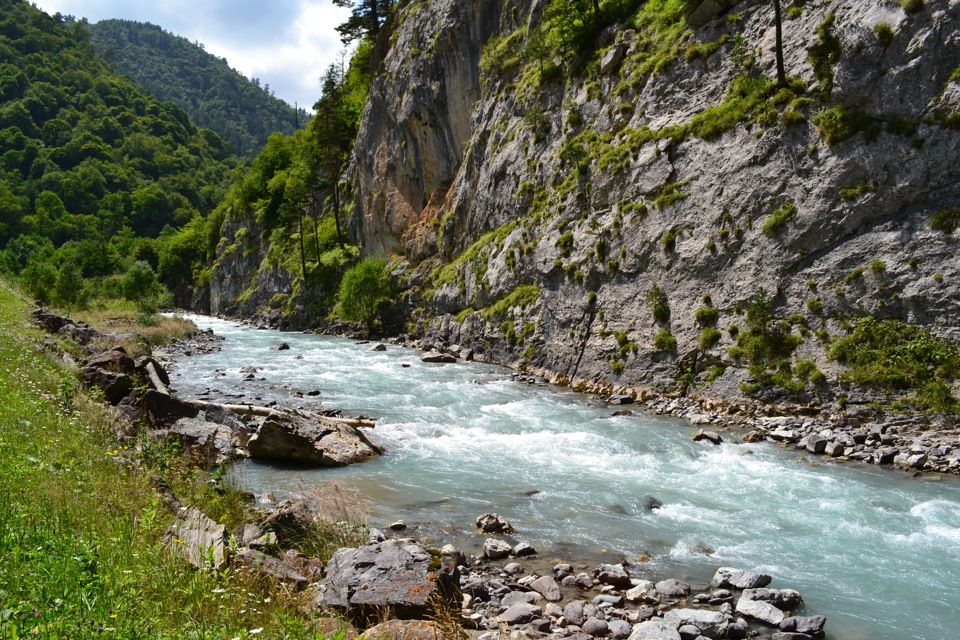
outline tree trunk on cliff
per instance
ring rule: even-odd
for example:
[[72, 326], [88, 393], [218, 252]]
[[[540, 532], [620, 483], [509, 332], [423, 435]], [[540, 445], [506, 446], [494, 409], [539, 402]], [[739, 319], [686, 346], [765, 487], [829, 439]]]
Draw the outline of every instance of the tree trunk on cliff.
[[304, 230], [303, 225], [303, 214], [302, 207], [298, 207], [298, 218], [300, 254], [301, 259], [302, 273], [304, 280], [306, 280], [307, 274], [305, 258]]
[[775, 48], [777, 72], [777, 84], [779, 88], [785, 88], [787, 84], [783, 55], [782, 28], [782, 24], [780, 0], [773, 0], [775, 20]]

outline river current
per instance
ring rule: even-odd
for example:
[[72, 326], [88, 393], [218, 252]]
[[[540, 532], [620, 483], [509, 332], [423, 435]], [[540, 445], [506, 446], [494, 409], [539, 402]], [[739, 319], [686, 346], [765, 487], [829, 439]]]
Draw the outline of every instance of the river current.
[[[316, 485], [333, 483], [362, 493], [370, 503], [372, 526], [382, 527], [403, 518], [417, 533], [476, 552], [482, 540], [474, 535], [473, 519], [489, 510], [501, 514], [517, 527], [516, 539], [529, 542], [550, 557], [573, 562], [653, 557], [642, 565], [648, 578], [675, 577], [706, 584], [719, 565], [767, 572], [775, 578], [771, 586], [801, 591], [808, 612], [827, 615], [827, 638], [850, 640], [873, 638], [945, 640], [960, 628], [960, 483], [954, 478], [923, 481], [889, 469], [831, 462], [770, 444], [696, 443], [689, 439], [695, 428], [683, 421], [642, 414], [615, 417], [599, 400], [559, 388], [516, 383], [507, 368], [474, 363], [423, 364], [414, 350], [389, 345], [386, 352], [370, 352], [370, 346], [343, 338], [265, 331], [205, 316], [187, 316], [199, 326], [226, 337], [220, 352], [177, 359], [172, 385], [185, 398], [211, 390], [203, 397], [222, 402], [247, 402], [329, 407], [378, 418], [373, 435], [388, 449], [375, 461], [340, 469], [304, 469], [247, 460], [234, 467], [241, 483], [249, 490], [281, 499]], [[244, 382], [241, 367], [257, 366], [256, 380]], [[649, 510], [651, 497], [663, 505]], [[278, 351], [281, 341], [291, 349]]]

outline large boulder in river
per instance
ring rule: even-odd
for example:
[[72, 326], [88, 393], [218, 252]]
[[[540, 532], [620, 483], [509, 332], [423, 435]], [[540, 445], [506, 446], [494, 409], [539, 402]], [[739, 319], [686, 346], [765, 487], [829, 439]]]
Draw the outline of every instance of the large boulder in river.
[[386, 615], [402, 619], [425, 619], [432, 613], [432, 605], [439, 600], [455, 606], [460, 606], [456, 594], [459, 583], [459, 572], [452, 557], [433, 555], [419, 543], [406, 540], [389, 540], [379, 544], [337, 551], [327, 564], [326, 572], [316, 604], [321, 607], [339, 610], [353, 620], [362, 621]]
[[308, 411], [284, 409], [272, 412], [264, 421], [246, 446], [251, 457], [286, 461], [323, 466], [341, 466], [368, 460], [384, 452], [381, 445], [367, 436], [358, 428], [338, 423]]
[[484, 533], [508, 533], [514, 531], [513, 527], [509, 521], [497, 514], [493, 513], [487, 513], [480, 516], [476, 520], [476, 526]]
[[239, 457], [237, 449], [237, 440], [232, 429], [226, 426], [193, 418], [181, 418], [168, 429], [154, 432], [154, 437], [172, 439], [181, 443], [185, 449], [200, 454], [209, 464], [220, 465]]
[[715, 587], [721, 588], [752, 589], [765, 587], [769, 585], [771, 581], [771, 576], [756, 572], [743, 570], [727, 567], [721, 567], [716, 572], [712, 582]]

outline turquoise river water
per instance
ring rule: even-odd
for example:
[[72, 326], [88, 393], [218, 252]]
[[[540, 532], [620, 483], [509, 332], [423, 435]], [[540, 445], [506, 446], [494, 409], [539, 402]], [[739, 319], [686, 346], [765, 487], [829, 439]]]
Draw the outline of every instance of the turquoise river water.
[[[391, 346], [384, 352], [370, 352], [370, 346], [342, 338], [264, 331], [204, 316], [189, 316], [197, 325], [226, 337], [219, 353], [179, 358], [172, 385], [186, 398], [211, 388], [210, 398], [218, 401], [264, 403], [274, 400], [293, 405], [320, 404], [379, 419], [373, 434], [388, 450], [378, 460], [341, 469], [302, 469], [247, 460], [235, 466], [240, 480], [249, 490], [281, 498], [331, 481], [364, 494], [370, 503], [372, 527], [403, 519], [419, 533], [475, 551], [482, 540], [474, 536], [473, 519], [491, 510], [514, 522], [520, 538], [564, 561], [596, 561], [653, 554], [643, 568], [650, 577], [678, 577], [705, 584], [719, 565], [759, 570], [774, 576], [773, 586], [798, 589], [806, 600], [806, 612], [827, 615], [828, 638], [850, 640], [873, 638], [945, 640], [954, 637], [960, 624], [960, 484], [953, 478], [924, 481], [890, 469], [830, 462], [769, 444], [695, 443], [689, 439], [695, 428], [683, 421], [641, 414], [617, 417], [597, 399], [554, 387], [513, 382], [510, 370], [486, 364], [423, 364], [414, 350]], [[238, 369], [252, 364], [258, 368], [257, 381], [244, 382]], [[293, 398], [293, 392], [321, 391], [318, 397]], [[645, 504], [652, 495], [664, 505], [652, 511]], [[275, 350], [282, 341], [291, 349]]]

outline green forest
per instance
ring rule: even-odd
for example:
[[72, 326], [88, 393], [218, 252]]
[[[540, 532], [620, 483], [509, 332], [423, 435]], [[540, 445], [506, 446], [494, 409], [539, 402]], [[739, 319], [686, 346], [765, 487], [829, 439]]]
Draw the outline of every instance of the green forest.
[[150, 93], [162, 100], [174, 102], [185, 111], [195, 125], [216, 131], [236, 154], [251, 158], [264, 147], [270, 135], [277, 132], [289, 135], [306, 124], [308, 116], [304, 109], [298, 111], [272, 94], [268, 85], [261, 87], [258, 79], [251, 81], [229, 66], [228, 61], [206, 52], [202, 45], [172, 34], [153, 24], [113, 19], [87, 25], [92, 35], [91, 44], [121, 72], [130, 76]]
[[52, 17], [21, 0], [0, 0], [0, 58], [0, 177], [0, 271], [16, 277], [27, 292], [38, 301], [67, 308], [84, 307], [99, 299], [135, 299], [146, 313], [175, 303], [188, 304], [195, 288], [204, 286], [211, 272], [224, 219], [251, 213], [275, 236], [300, 242], [277, 244], [303, 275], [319, 265], [321, 254], [336, 249], [336, 260], [327, 255], [327, 277], [337, 278], [358, 253], [346, 247], [336, 217], [342, 205], [340, 176], [354, 139], [368, 88], [371, 40], [362, 39], [349, 66], [331, 66], [318, 89], [317, 113], [303, 130], [287, 135], [274, 131], [258, 156], [249, 162], [231, 153], [229, 144], [213, 130], [196, 126], [187, 112], [172, 101], [162, 101], [119, 72], [95, 48], [87, 24], [57, 15]]

